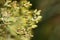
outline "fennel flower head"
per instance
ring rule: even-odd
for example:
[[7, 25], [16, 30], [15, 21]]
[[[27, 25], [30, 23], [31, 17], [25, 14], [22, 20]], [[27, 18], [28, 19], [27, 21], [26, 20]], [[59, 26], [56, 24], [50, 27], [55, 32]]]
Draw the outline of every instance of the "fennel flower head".
[[4, 7], [0, 8], [0, 33], [1, 37], [0, 35], [0, 40], [6, 40], [4, 39], [9, 40], [9, 39], [12, 40], [10, 39], [19, 40], [30, 40], [31, 37], [33, 37], [32, 33], [33, 35], [32, 29], [37, 27], [36, 23], [38, 23], [41, 19], [42, 17], [40, 15], [41, 10], [37, 10], [36, 8], [36, 10], [32, 10], [30, 9], [32, 5], [31, 3], [30, 5], [30, 1], [24, 0], [19, 1], [21, 2], [13, 1], [6, 1], [6, 4], [5, 2]]

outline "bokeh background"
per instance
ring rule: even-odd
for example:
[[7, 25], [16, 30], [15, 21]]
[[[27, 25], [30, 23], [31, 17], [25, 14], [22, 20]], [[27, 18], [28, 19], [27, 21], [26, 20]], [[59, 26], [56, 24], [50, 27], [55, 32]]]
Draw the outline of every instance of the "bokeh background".
[[[35, 9], [42, 10], [41, 13], [42, 19], [38, 24], [37, 23], [38, 27], [34, 29], [33, 28], [34, 36], [31, 40], [60, 40], [60, 0], [29, 0], [32, 4], [32, 8], [30, 9]], [[3, 7], [3, 5], [5, 2], [5, 0], [0, 0], [0, 7]], [[18, 1], [20, 0], [16, 0]]]
[[34, 33], [34, 38], [31, 39], [34, 40], [60, 40], [60, 0], [31, 0], [31, 2], [33, 5], [32, 9], [33, 8], [34, 9], [38, 8], [36, 9], [42, 10], [41, 13], [42, 17], [42, 21], [38, 23], [38, 27], [35, 29], [33, 29]]

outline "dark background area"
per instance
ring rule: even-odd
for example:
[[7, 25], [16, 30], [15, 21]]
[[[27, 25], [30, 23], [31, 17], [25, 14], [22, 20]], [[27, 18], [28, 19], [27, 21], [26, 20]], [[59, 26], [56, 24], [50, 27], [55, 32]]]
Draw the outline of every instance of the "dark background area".
[[33, 36], [32, 40], [60, 40], [60, 0], [31, 0], [32, 5], [33, 3], [32, 9], [35, 9], [42, 10], [41, 13], [42, 17], [42, 21], [38, 23], [38, 27], [35, 29], [33, 29], [34, 33], [34, 38]]

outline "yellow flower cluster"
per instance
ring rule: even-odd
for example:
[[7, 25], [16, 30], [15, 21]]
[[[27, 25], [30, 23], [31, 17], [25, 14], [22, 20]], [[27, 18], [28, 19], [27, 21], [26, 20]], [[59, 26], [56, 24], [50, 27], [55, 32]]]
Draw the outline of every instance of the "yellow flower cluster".
[[[8, 1], [5, 3], [3, 8], [0, 8], [0, 15], [1, 15], [0, 19], [2, 23], [0, 23], [0, 27], [3, 27], [2, 29], [0, 28], [1, 30], [3, 29], [4, 30], [6, 31], [6, 34], [5, 34], [6, 36], [5, 37], [9, 38], [9, 37], [14, 36], [14, 39], [16, 39], [16, 40], [30, 40], [31, 37], [33, 37], [33, 35], [32, 35], [32, 29], [37, 27], [36, 23], [38, 23], [41, 20], [42, 17], [40, 15], [41, 10], [38, 11], [37, 9], [36, 10], [30, 10], [30, 8], [32, 6], [32, 4], [30, 4], [31, 3], [25, 0], [22, 0], [18, 3], [17, 1], [14, 1], [12, 2], [12, 1]], [[3, 35], [3, 34], [0, 34]], [[2, 32], [1, 33], [2, 33]], [[10, 35], [10, 36], [9, 36]]]

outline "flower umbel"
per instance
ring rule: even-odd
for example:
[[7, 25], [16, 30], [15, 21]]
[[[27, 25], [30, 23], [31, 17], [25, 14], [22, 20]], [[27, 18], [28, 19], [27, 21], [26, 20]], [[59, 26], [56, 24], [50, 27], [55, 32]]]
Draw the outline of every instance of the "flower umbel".
[[[29, 8], [32, 6], [32, 4], [30, 4], [30, 2], [27, 1], [27, 0], [21, 0], [20, 3], [17, 3], [17, 1], [13, 1], [13, 2], [12, 1], [8, 1], [5, 3], [3, 8], [0, 8], [0, 15], [2, 16], [0, 17], [0, 22], [2, 22], [2, 23], [0, 23], [0, 29], [1, 31], [0, 31], [0, 34], [1, 36], [0, 36], [0, 40], [5, 40], [6, 39], [6, 40], [9, 40], [9, 39], [14, 39], [14, 40], [30, 40], [31, 37], [33, 37], [33, 35], [32, 35], [32, 29], [35, 28], [38, 26], [35, 24], [39, 22], [42, 17], [40, 15], [41, 10], [38, 11], [37, 10], [30, 10]], [[12, 35], [14, 38], [11, 38]], [[3, 37], [5, 37], [3, 38]], [[4, 38], [6, 38], [4, 39]], [[3, 35], [4, 35], [4, 36]]]

